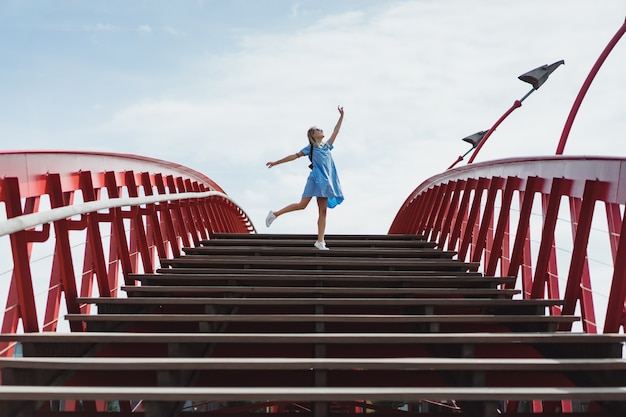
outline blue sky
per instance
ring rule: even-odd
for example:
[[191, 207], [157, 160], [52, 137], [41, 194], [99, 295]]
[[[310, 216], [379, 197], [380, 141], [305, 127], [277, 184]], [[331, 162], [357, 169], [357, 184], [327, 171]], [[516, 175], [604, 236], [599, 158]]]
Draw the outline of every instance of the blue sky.
[[[518, 156], [554, 154], [565, 120], [582, 83], [603, 49], [624, 22], [626, 6], [622, 0], [524, 0], [436, 0], [394, 1], [352, 0], [213, 0], [146, 1], [110, 0], [3, 0], [0, 4], [0, 133], [4, 149], [68, 149], [131, 153], [169, 160], [200, 170], [218, 183], [246, 210], [260, 232], [268, 231], [263, 222], [267, 211], [299, 200], [308, 171], [303, 159], [267, 170], [265, 162], [293, 153], [306, 145], [306, 130], [314, 124], [331, 131], [337, 117], [336, 105], [345, 106], [345, 120], [334, 153], [347, 200], [329, 215], [328, 233], [386, 233], [399, 207], [410, 192], [425, 179], [444, 170], [469, 147], [460, 138], [489, 127], [531, 87], [516, 78], [530, 69], [564, 59], [565, 63], [499, 127], [475, 161]], [[620, 41], [594, 81], [574, 124], [565, 154], [625, 155], [626, 41]], [[315, 203], [306, 210], [276, 220], [269, 232], [315, 232]]]

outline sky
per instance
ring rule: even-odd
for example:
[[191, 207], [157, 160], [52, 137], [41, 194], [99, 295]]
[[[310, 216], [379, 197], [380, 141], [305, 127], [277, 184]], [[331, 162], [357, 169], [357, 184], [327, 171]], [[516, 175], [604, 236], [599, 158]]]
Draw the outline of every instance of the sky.
[[[37, 149], [81, 150], [135, 154], [172, 161], [200, 171], [215, 181], [245, 210], [259, 233], [316, 233], [317, 210], [313, 201], [306, 210], [282, 216], [268, 230], [263, 222], [267, 213], [299, 200], [309, 172], [305, 158], [268, 169], [264, 163], [292, 154], [307, 145], [306, 130], [315, 124], [330, 133], [338, 118], [337, 105], [345, 106], [345, 118], [333, 152], [346, 200], [328, 213], [327, 233], [386, 233], [404, 200], [422, 181], [441, 172], [470, 148], [461, 138], [491, 127], [510, 106], [533, 88], [516, 77], [538, 66], [564, 60], [548, 81], [505, 120], [481, 150], [474, 163], [509, 157], [553, 155], [572, 105], [591, 68], [626, 18], [625, 0], [417, 0], [413, 1], [335, 0], [54, 0], [0, 0], [0, 146], [6, 150]], [[626, 42], [624, 38], [612, 51], [584, 99], [565, 148], [565, 155], [626, 155], [626, 79]]]

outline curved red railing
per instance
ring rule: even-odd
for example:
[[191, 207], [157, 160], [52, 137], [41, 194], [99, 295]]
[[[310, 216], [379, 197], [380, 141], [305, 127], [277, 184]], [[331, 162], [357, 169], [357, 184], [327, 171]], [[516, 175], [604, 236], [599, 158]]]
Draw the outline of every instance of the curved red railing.
[[[217, 233], [254, 233], [254, 227], [245, 212], [225, 194], [217, 184], [203, 174], [186, 167], [166, 161], [132, 155], [84, 152], [36, 151], [0, 152], [0, 208], [4, 208], [5, 221], [0, 218], [0, 237], [10, 248], [11, 259], [2, 259], [3, 269], [9, 264], [10, 282], [2, 325], [2, 333], [18, 332], [21, 323], [23, 332], [56, 331], [61, 308], [73, 313], [85, 312], [89, 306], [78, 304], [77, 297], [90, 297], [96, 292], [102, 297], [116, 297], [120, 278], [127, 284], [131, 273], [152, 272], [158, 266], [160, 258], [181, 256], [181, 247], [195, 245]], [[33, 254], [40, 247], [47, 247], [47, 261], [36, 260]], [[43, 307], [36, 299], [38, 293], [48, 298]], [[71, 331], [82, 331], [76, 323]]]
[[416, 188], [404, 202], [391, 225], [389, 233], [423, 234], [441, 248], [458, 251], [458, 259], [481, 262], [484, 274], [490, 276], [498, 274], [517, 277], [515, 286], [521, 289], [524, 298], [564, 299], [563, 308], [553, 307], [550, 314], [581, 314], [584, 332], [596, 333], [598, 325], [596, 314], [605, 309], [599, 320], [604, 322], [604, 333], [618, 333], [624, 325], [624, 306], [626, 298], [626, 239], [621, 240], [626, 222], [622, 222], [626, 198], [626, 159], [603, 157], [554, 157], [504, 159], [459, 167], [429, 178]]

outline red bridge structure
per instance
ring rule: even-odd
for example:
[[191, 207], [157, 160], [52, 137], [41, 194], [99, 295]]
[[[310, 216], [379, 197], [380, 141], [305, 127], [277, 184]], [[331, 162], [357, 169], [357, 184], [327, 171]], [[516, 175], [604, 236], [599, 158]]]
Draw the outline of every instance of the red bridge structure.
[[5, 302], [0, 339], [0, 417], [79, 417], [109, 415], [128, 417], [299, 415], [320, 417], [364, 414], [433, 416], [443, 414], [476, 417], [543, 415], [599, 417], [626, 416], [626, 361], [623, 354], [626, 294], [626, 180], [626, 157], [562, 156], [565, 134], [556, 156], [507, 159], [464, 165], [431, 177], [415, 188], [398, 210], [387, 234], [338, 234], [326, 236], [331, 251], [313, 249], [313, 234], [259, 234], [243, 209], [207, 176], [178, 164], [139, 156], [107, 153], [44, 151], [0, 152], [0, 300]]
[[313, 235], [258, 234], [245, 212], [209, 178], [188, 168], [163, 161], [129, 155], [76, 152], [6, 152], [0, 155], [3, 172], [0, 188], [6, 219], [1, 224], [4, 248], [2, 288], [6, 304], [2, 325], [0, 408], [2, 416], [91, 416], [114, 411], [117, 415], [176, 416], [190, 411], [197, 415], [300, 414], [320, 416], [364, 413], [434, 415], [445, 412], [467, 416], [534, 415], [620, 416], [626, 413], [626, 361], [622, 358], [626, 265], [623, 215], [626, 189], [622, 180], [626, 159], [564, 156], [501, 160], [463, 166], [430, 178], [415, 189], [400, 208], [387, 235], [330, 235], [333, 251], [318, 251], [311, 246]]

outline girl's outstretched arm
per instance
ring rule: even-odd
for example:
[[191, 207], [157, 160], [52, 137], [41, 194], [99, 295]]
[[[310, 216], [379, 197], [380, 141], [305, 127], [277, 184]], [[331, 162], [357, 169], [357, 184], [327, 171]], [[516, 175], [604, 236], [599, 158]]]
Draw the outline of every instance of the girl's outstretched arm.
[[333, 132], [328, 140], [328, 142], [332, 144], [335, 140], [338, 134], [341, 127], [342, 122], [344, 114], [344, 111], [342, 106], [338, 106], [338, 110], [340, 114], [339, 118]]
[[289, 155], [283, 158], [276, 161], [271, 161], [266, 163], [266, 167], [270, 168], [276, 165], [292, 161], [304, 155], [303, 154], [300, 150], [297, 153]]

